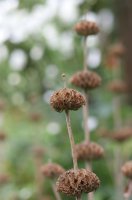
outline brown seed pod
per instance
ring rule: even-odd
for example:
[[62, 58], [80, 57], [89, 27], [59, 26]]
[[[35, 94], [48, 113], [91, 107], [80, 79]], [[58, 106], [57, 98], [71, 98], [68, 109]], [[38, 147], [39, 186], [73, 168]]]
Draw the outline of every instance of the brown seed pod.
[[76, 73], [71, 77], [70, 82], [74, 85], [81, 88], [86, 90], [89, 89], [93, 89], [97, 87], [101, 84], [101, 77], [97, 74], [94, 72], [93, 72], [86, 70], [82, 70], [84, 71], [80, 71]]
[[44, 176], [48, 178], [55, 179], [53, 178], [58, 178], [58, 176], [62, 174], [64, 172], [65, 172], [64, 168], [63, 168], [59, 165], [55, 163], [49, 163], [47, 164], [46, 164], [41, 167], [41, 171]]
[[58, 112], [62, 112], [64, 110], [78, 110], [81, 106], [85, 105], [85, 100], [82, 94], [75, 90], [67, 88], [63, 88], [65, 89], [61, 89], [53, 93], [53, 95], [51, 97], [50, 101], [50, 105]]
[[114, 132], [114, 133], [111, 134], [111, 138], [116, 141], [121, 142], [123, 142], [127, 140], [132, 137], [132, 128], [123, 128], [119, 130]]
[[99, 28], [95, 22], [87, 21], [88, 20], [83, 20], [79, 22], [75, 25], [74, 30], [80, 35], [85, 36], [97, 34], [99, 32]]
[[96, 160], [102, 158], [104, 155], [104, 149], [98, 144], [97, 143], [84, 141], [84, 142], [77, 144], [76, 147], [77, 158], [80, 160]]
[[123, 174], [127, 177], [127, 178], [132, 179], [132, 161], [129, 161], [127, 162], [123, 165], [121, 169]]
[[111, 92], [118, 93], [126, 93], [127, 91], [127, 85], [124, 81], [120, 80], [115, 80], [113, 81], [108, 84], [108, 88]]
[[100, 183], [100, 181], [98, 177], [92, 172], [87, 169], [80, 169], [76, 170], [72, 169], [63, 173], [58, 179], [56, 184], [57, 188], [58, 191], [70, 196], [80, 197], [83, 192], [86, 193], [87, 193], [91, 192], [95, 190], [99, 187]]

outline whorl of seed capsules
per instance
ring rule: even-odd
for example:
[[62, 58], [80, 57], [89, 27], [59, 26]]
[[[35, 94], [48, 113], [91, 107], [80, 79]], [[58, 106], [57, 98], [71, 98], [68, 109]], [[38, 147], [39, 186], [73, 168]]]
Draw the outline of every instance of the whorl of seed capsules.
[[123, 174], [124, 174], [127, 178], [132, 179], [132, 160], [127, 162], [122, 166], [122, 168], [121, 169]]
[[127, 85], [124, 81], [120, 80], [115, 80], [113, 81], [108, 84], [108, 88], [111, 92], [118, 93], [123, 93], [127, 92]]
[[111, 134], [111, 138], [114, 140], [118, 141], [119, 142], [123, 142], [127, 140], [132, 137], [132, 128], [123, 128], [119, 130], [114, 132], [115, 133]]
[[97, 143], [84, 141], [84, 142], [81, 143], [76, 145], [76, 151], [78, 160], [96, 160], [102, 158], [104, 155], [104, 149], [98, 144]]
[[111, 47], [110, 46], [109, 52], [110, 54], [116, 57], [120, 57], [124, 55], [125, 51], [125, 49], [123, 45], [124, 44], [118, 43], [116, 44]]
[[98, 177], [92, 172], [87, 169], [80, 169], [76, 170], [72, 169], [63, 173], [58, 179], [56, 184], [57, 188], [58, 191], [70, 196], [80, 197], [83, 192], [86, 193], [87, 193], [91, 192], [95, 190], [99, 187], [100, 183], [100, 181]]
[[82, 94], [75, 90], [67, 88], [64, 88], [59, 90], [55, 92], [54, 92], [50, 99], [50, 105], [58, 112], [62, 112], [63, 110], [67, 111], [65, 110], [78, 110], [81, 106], [85, 105], [85, 99]]
[[97, 34], [99, 32], [99, 28], [95, 22], [87, 21], [88, 20], [83, 20], [79, 22], [74, 26], [74, 30], [80, 35], [85, 36]]
[[76, 73], [71, 77], [70, 82], [74, 85], [81, 88], [86, 90], [89, 89], [93, 89], [98, 87], [101, 83], [101, 78], [97, 73], [86, 70], [82, 70], [84, 71], [80, 71]]
[[41, 167], [41, 171], [44, 176], [48, 178], [55, 179], [53, 178], [58, 178], [58, 176], [62, 174], [64, 172], [65, 172], [64, 168], [63, 168], [59, 165], [55, 163], [49, 163], [47, 164], [46, 164]]

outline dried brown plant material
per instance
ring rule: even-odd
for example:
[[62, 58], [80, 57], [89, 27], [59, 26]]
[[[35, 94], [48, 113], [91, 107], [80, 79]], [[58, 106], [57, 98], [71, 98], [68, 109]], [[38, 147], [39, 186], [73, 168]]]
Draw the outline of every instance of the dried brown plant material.
[[0, 141], [5, 141], [6, 137], [7, 137], [5, 132], [4, 131], [0, 131]]
[[91, 192], [95, 190], [99, 187], [100, 183], [100, 181], [98, 177], [92, 172], [87, 169], [80, 169], [76, 170], [72, 169], [63, 173], [58, 179], [56, 184], [57, 188], [58, 191], [68, 195], [71, 196], [80, 197], [83, 192], [86, 193], [87, 193]]
[[64, 89], [61, 89], [53, 93], [53, 95], [51, 97], [50, 101], [50, 105], [58, 112], [62, 112], [64, 109], [64, 111], [69, 110], [78, 110], [81, 106], [85, 105], [85, 100], [82, 94], [75, 90], [67, 88], [62, 88]]
[[1, 185], [5, 184], [9, 182], [9, 176], [6, 174], [0, 174], [0, 185]]
[[82, 70], [84, 71], [79, 71], [72, 76], [70, 80], [71, 83], [76, 86], [86, 90], [89, 89], [93, 89], [98, 87], [101, 83], [101, 78], [97, 73], [87, 70]]
[[104, 157], [104, 150], [99, 144], [92, 142], [85, 141], [76, 145], [77, 158], [80, 160], [85, 160], [85, 161], [89, 160], [87, 161], [92, 160], [96, 160], [101, 158]]
[[85, 36], [97, 34], [99, 32], [99, 28], [95, 22], [87, 21], [88, 20], [83, 20], [79, 22], [74, 26], [74, 30], [80, 35]]
[[123, 174], [124, 174], [127, 178], [132, 179], [132, 160], [127, 162], [122, 166], [122, 168], [121, 169]]
[[109, 51], [111, 54], [112, 55], [116, 57], [120, 57], [124, 55], [125, 51], [125, 49], [123, 45], [124, 44], [118, 43], [116, 44], [111, 47], [110, 47]]
[[112, 133], [110, 137], [114, 140], [118, 141], [119, 142], [123, 142], [127, 140], [132, 137], [132, 128], [123, 128], [119, 130], [114, 132], [115, 133]]
[[39, 113], [37, 112], [33, 112], [35, 113], [31, 113], [30, 116], [30, 120], [34, 122], [38, 122], [41, 121], [42, 117], [43, 116]]
[[41, 171], [44, 176], [52, 179], [57, 178], [58, 178], [58, 176], [62, 174], [64, 172], [65, 172], [64, 168], [63, 168], [59, 165], [55, 163], [50, 163], [46, 164], [41, 167]]
[[0, 111], [4, 111], [6, 106], [4, 101], [1, 99], [0, 100]]
[[35, 146], [33, 149], [34, 156], [37, 157], [43, 157], [43, 156], [45, 152], [44, 148], [41, 146]]
[[127, 85], [124, 81], [120, 80], [115, 80], [113, 81], [108, 84], [108, 88], [111, 92], [116, 93], [126, 93], [127, 91]]

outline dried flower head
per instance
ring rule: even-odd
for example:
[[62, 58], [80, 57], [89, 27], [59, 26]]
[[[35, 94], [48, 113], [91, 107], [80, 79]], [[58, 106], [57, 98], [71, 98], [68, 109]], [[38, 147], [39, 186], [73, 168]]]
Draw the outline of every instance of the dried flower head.
[[120, 57], [124, 55], [125, 51], [125, 49], [123, 45], [124, 44], [118, 43], [116, 44], [111, 47], [110, 47], [109, 51], [112, 55], [116, 57]]
[[123, 128], [119, 130], [114, 132], [115, 133], [111, 134], [111, 138], [114, 140], [118, 141], [119, 142], [123, 142], [127, 140], [132, 137], [132, 128]]
[[1, 185], [5, 184], [9, 182], [9, 176], [6, 174], [0, 174], [0, 185]]
[[93, 89], [97, 87], [101, 84], [101, 77], [99, 75], [94, 72], [93, 72], [86, 70], [82, 70], [84, 71], [80, 71], [76, 73], [71, 77], [70, 82], [74, 85], [78, 87], [82, 88], [86, 90], [89, 89]]
[[75, 25], [74, 30], [80, 35], [85, 36], [97, 34], [99, 32], [99, 28], [95, 22], [87, 21], [88, 20], [83, 20], [79, 22]]
[[120, 80], [115, 80], [113, 81], [108, 84], [108, 88], [111, 92], [118, 93], [123, 93], [127, 92], [127, 85], [124, 81]]
[[132, 161], [129, 161], [127, 162], [123, 165], [121, 169], [123, 173], [127, 178], [132, 179]]
[[58, 191], [68, 195], [70, 196], [74, 196], [79, 197], [84, 191], [84, 193], [88, 193], [93, 191], [97, 189], [99, 187], [100, 183], [100, 181], [98, 177], [92, 172], [87, 169], [80, 169], [76, 170], [72, 169], [63, 173], [58, 179], [56, 184], [57, 188]]
[[62, 174], [64, 172], [65, 172], [64, 168], [63, 168], [59, 165], [55, 163], [50, 163], [46, 164], [41, 167], [41, 171], [44, 176], [52, 179], [57, 178], [58, 178], [58, 176]]
[[41, 146], [35, 146], [33, 149], [34, 156], [37, 157], [43, 157], [43, 156], [45, 152], [44, 148]]
[[78, 110], [81, 106], [85, 105], [85, 100], [83, 96], [77, 91], [72, 89], [66, 88], [62, 89], [61, 89], [53, 93], [52, 97], [51, 95], [50, 103], [53, 108], [58, 112], [62, 112], [64, 110]]
[[79, 160], [94, 160], [102, 158], [104, 155], [104, 149], [98, 144], [97, 143], [84, 141], [84, 142], [81, 143], [76, 145], [76, 149], [77, 157]]
[[6, 133], [4, 131], [0, 131], [0, 141], [4, 141], [6, 138]]

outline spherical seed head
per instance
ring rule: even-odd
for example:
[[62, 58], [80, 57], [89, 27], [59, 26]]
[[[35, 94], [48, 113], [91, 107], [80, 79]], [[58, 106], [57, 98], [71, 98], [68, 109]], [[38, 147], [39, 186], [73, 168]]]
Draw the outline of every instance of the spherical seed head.
[[123, 128], [119, 130], [114, 132], [115, 133], [111, 134], [111, 138], [116, 141], [121, 142], [123, 142], [127, 140], [132, 137], [132, 128]]
[[92, 172], [87, 169], [80, 169], [76, 170], [72, 169], [63, 173], [58, 179], [56, 184], [57, 188], [58, 191], [70, 196], [74, 196], [77, 197], [81, 196], [82, 192], [87, 193], [91, 192], [95, 190], [99, 187], [100, 183], [100, 181], [98, 177]]
[[99, 28], [95, 22], [87, 21], [88, 20], [83, 20], [79, 22], [75, 25], [74, 30], [80, 35], [85, 36], [97, 34], [99, 32]]
[[65, 172], [64, 168], [63, 168], [59, 165], [55, 163], [49, 163], [47, 164], [46, 164], [41, 167], [41, 171], [44, 176], [51, 179], [58, 178], [58, 176], [62, 174], [64, 172]]
[[126, 93], [127, 91], [127, 85], [124, 81], [120, 80], [116, 80], [112, 81], [112, 82], [108, 84], [108, 88], [111, 92], [118, 93]]
[[132, 160], [127, 162], [122, 166], [122, 168], [121, 169], [123, 174], [124, 174], [127, 178], [132, 179]]
[[74, 85], [83, 89], [88, 90], [96, 88], [101, 84], [101, 77], [99, 75], [94, 72], [93, 72], [86, 70], [82, 70], [84, 71], [80, 71], [76, 73], [71, 77], [70, 82]]
[[84, 142], [81, 143], [76, 145], [76, 151], [78, 160], [96, 160], [101, 158], [104, 157], [104, 149], [98, 144], [97, 143], [84, 141]]
[[63, 88], [65, 89], [61, 89], [53, 93], [53, 95], [51, 97], [50, 101], [50, 105], [58, 112], [62, 112], [64, 110], [78, 110], [81, 106], [85, 105], [85, 99], [82, 94], [78, 92], [75, 90], [67, 88]]

